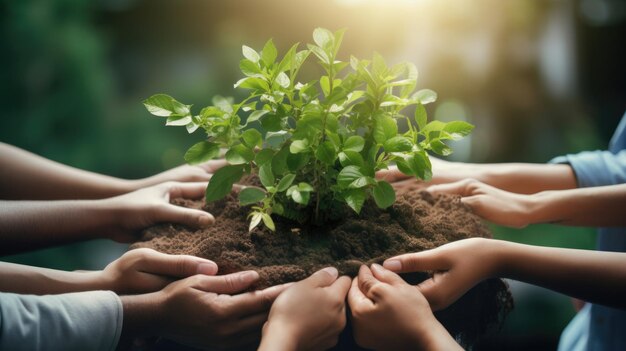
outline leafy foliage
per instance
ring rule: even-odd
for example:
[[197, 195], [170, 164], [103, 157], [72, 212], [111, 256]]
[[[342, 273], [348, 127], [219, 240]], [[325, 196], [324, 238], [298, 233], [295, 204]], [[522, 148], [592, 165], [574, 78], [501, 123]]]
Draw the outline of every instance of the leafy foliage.
[[[241, 205], [252, 205], [250, 231], [262, 222], [273, 231], [275, 226], [270, 214], [320, 222], [341, 212], [336, 209], [346, 205], [358, 213], [369, 196], [381, 209], [391, 206], [395, 200], [395, 192], [389, 183], [375, 178], [375, 172], [395, 163], [403, 173], [427, 180], [433, 175], [427, 151], [448, 156], [452, 151], [443, 141], [459, 139], [469, 134], [474, 127], [466, 122], [428, 122], [424, 105], [436, 101], [437, 95], [432, 90], [424, 89], [415, 92], [418, 74], [415, 66], [409, 62], [388, 66], [380, 55], [374, 54], [372, 60], [360, 60], [351, 56], [349, 62], [338, 60], [338, 53], [344, 32], [317, 28], [313, 33], [314, 44], [308, 44], [307, 49], [299, 50], [299, 44], [294, 44], [280, 60], [274, 43], [270, 39], [260, 52], [243, 45], [243, 58], [238, 65], [245, 77], [235, 83], [234, 87], [249, 90], [249, 96], [238, 104], [228, 98], [216, 96], [212, 104], [193, 114], [190, 107], [164, 94], [154, 95], [143, 102], [152, 115], [167, 118], [166, 125], [185, 126], [190, 134], [200, 128], [206, 132], [207, 140], [192, 146], [184, 157], [188, 163], [198, 163], [217, 157], [220, 147], [228, 149], [225, 156], [230, 165], [216, 171], [207, 188], [206, 201], [215, 201], [227, 195], [244, 174], [257, 174], [263, 188], [251, 187], [240, 191]], [[309, 57], [316, 59], [324, 72], [319, 79], [303, 83], [298, 80], [298, 71]], [[398, 129], [398, 120], [405, 120], [409, 130], [401, 134]], [[410, 106], [416, 107], [414, 115], [408, 116], [401, 112]]]

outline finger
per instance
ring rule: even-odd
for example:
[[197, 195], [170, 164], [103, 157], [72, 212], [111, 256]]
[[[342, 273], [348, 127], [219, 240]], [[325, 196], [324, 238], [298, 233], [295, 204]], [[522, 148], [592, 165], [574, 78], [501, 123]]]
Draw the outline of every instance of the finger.
[[270, 308], [275, 299], [290, 285], [288, 284], [284, 284], [265, 289], [232, 296], [227, 306], [225, 306], [226, 312], [230, 315], [237, 317], [241, 317], [269, 311]]
[[473, 184], [479, 184], [479, 182], [473, 179], [464, 179], [451, 183], [447, 183], [443, 184], [433, 185], [425, 189], [427, 191], [433, 194], [454, 194], [459, 195], [464, 197], [472, 195], [473, 189], [471, 186]]
[[233, 294], [241, 292], [248, 288], [259, 279], [258, 273], [254, 271], [243, 271], [241, 272], [220, 276], [207, 276], [201, 275], [195, 276], [195, 281], [192, 286], [197, 289], [207, 292], [211, 292], [219, 294]]
[[393, 272], [377, 264], [373, 264], [371, 267], [371, 270], [375, 278], [383, 282], [387, 283], [391, 285], [402, 285], [407, 284], [400, 276]]
[[417, 289], [425, 296], [433, 310], [440, 310], [446, 308], [466, 292], [455, 286], [455, 282], [450, 280], [450, 275], [447, 273], [440, 274], [436, 273], [433, 277], [428, 279], [417, 285]]
[[352, 281], [353, 280], [346, 276], [343, 276], [339, 278], [327, 288], [331, 294], [331, 296], [339, 296], [344, 300], [351, 286]]
[[350, 289], [348, 292], [348, 303], [353, 312], [357, 310], [361, 310], [371, 308], [373, 308], [374, 304], [370, 299], [366, 297], [360, 289], [359, 286], [358, 276], [352, 280]]
[[208, 182], [194, 182], [186, 183], [176, 182], [172, 182], [169, 186], [169, 194], [171, 198], [175, 198], [196, 199], [201, 198], [205, 193]]
[[426, 271], [433, 270], [445, 270], [449, 268], [448, 265], [447, 260], [439, 249], [434, 249], [415, 253], [411, 253], [393, 257], [384, 261], [383, 266], [390, 271], [398, 273]]
[[228, 163], [225, 159], [215, 159], [217, 160], [212, 160], [208, 162], [199, 165], [197, 166], [201, 168], [204, 170], [209, 173], [214, 173], [221, 168], [229, 164]]
[[309, 277], [304, 280], [313, 287], [323, 287], [330, 286], [334, 282], [335, 282], [338, 276], [338, 272], [336, 268], [332, 267], [326, 267], [316, 272]]
[[370, 269], [366, 266], [362, 265], [359, 270], [358, 277], [358, 283], [359, 288], [363, 293], [367, 297], [375, 302], [378, 298], [376, 291], [376, 287], [380, 286], [382, 283], [375, 278], [372, 273]]
[[155, 215], [155, 221], [160, 222], [169, 222], [181, 224], [194, 228], [203, 228], [213, 224], [215, 222], [215, 218], [209, 213], [202, 210], [187, 208], [170, 204], [166, 204], [165, 206], [162, 206], [157, 209]]
[[197, 257], [186, 255], [170, 255], [153, 250], [147, 249], [141, 251], [141, 258], [138, 264], [138, 270], [147, 273], [182, 278], [188, 277], [197, 274], [215, 275], [218, 270], [218, 266], [212, 261]]

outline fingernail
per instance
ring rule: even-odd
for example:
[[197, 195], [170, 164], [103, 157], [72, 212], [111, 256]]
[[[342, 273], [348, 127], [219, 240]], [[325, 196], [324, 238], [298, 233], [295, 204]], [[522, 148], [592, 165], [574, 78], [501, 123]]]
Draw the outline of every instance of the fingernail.
[[400, 261], [398, 260], [388, 260], [383, 263], [383, 265], [384, 267], [392, 271], [397, 271], [401, 269], [402, 265]]
[[327, 267], [325, 268], [324, 268], [320, 271], [324, 271], [331, 275], [331, 276], [335, 278], [338, 277], [338, 270], [336, 268], [332, 267]]
[[377, 273], [384, 273], [384, 268], [378, 264], [375, 263], [371, 265], [371, 270]]
[[259, 274], [255, 271], [246, 271], [239, 274], [239, 278], [242, 283], [245, 284], [251, 283], [255, 281], [259, 278]]
[[217, 273], [218, 269], [217, 265], [214, 263], [203, 262], [198, 265], [197, 270], [197, 274], [213, 275]]

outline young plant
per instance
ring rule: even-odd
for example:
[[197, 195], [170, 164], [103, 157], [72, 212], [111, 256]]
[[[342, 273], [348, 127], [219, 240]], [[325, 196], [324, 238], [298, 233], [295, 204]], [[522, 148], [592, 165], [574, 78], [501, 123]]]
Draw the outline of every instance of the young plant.
[[[380, 55], [374, 54], [371, 60], [360, 60], [352, 56], [348, 62], [339, 60], [338, 55], [344, 32], [318, 28], [313, 31], [313, 43], [302, 50], [295, 43], [280, 60], [271, 38], [260, 52], [244, 45], [242, 49], [244, 57], [239, 64], [243, 77], [233, 87], [249, 91], [247, 98], [236, 104], [233, 99], [215, 96], [212, 105], [204, 108], [197, 114], [191, 113], [191, 107], [163, 94], [154, 95], [143, 102], [152, 115], [168, 118], [165, 125], [186, 127], [190, 134], [202, 128], [208, 139], [192, 146], [184, 156], [188, 163], [196, 164], [218, 157], [221, 148], [227, 149], [225, 157], [229, 164], [214, 174], [206, 190], [206, 202], [224, 198], [244, 175], [257, 175], [263, 187], [247, 187], [239, 192], [241, 205], [251, 205], [250, 231], [262, 222], [271, 230], [276, 230], [272, 215], [282, 216], [294, 220], [319, 224], [340, 216], [346, 206], [359, 213], [365, 201], [372, 196], [378, 208], [387, 208], [395, 202], [395, 193], [389, 182], [375, 179], [375, 172], [395, 163], [404, 174], [427, 180], [432, 176], [428, 151], [445, 156], [453, 152], [443, 141], [457, 140], [470, 133], [474, 126], [462, 121], [447, 122], [428, 121], [424, 105], [434, 102], [437, 96], [431, 89], [415, 91], [418, 73], [414, 64], [405, 63], [389, 66]], [[308, 58], [315, 58], [323, 73], [317, 80], [302, 82], [297, 78], [300, 69]], [[399, 133], [398, 123], [403, 119], [408, 129]], [[402, 112], [408, 107], [414, 107], [414, 113], [408, 116]]]

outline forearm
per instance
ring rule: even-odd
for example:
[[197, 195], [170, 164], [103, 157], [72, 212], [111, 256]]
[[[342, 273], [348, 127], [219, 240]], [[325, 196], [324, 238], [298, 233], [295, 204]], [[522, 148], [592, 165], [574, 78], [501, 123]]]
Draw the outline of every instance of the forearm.
[[111, 231], [116, 219], [116, 209], [105, 200], [71, 200], [67, 201], [0, 201], [0, 255], [11, 254], [26, 250], [33, 250], [38, 248], [103, 237]]
[[93, 199], [111, 197], [135, 190], [141, 185], [134, 181], [130, 181], [73, 168], [44, 158], [0, 142], [0, 160], [2, 164], [0, 171], [0, 198], [7, 199], [49, 200], [62, 199]]
[[269, 321], [265, 329], [264, 328], [260, 346], [259, 345], [258, 351], [294, 351], [299, 350], [298, 341], [296, 336], [285, 328], [273, 325]]
[[538, 164], [516, 163], [486, 164], [459, 163], [433, 160], [433, 184], [448, 183], [470, 178], [475, 179], [503, 190], [523, 194], [531, 194], [547, 190], [559, 190], [576, 188], [576, 179], [573, 171], [569, 165], [561, 164]]
[[97, 290], [113, 290], [106, 284], [100, 278], [101, 271], [83, 272], [70, 272], [3, 262], [0, 262], [0, 291], [24, 294], [42, 295]]
[[626, 207], [626, 184], [607, 186], [558, 191], [548, 191], [532, 195], [532, 209], [529, 213], [529, 223], [556, 223], [565, 225], [602, 227], [613, 226], [626, 226], [626, 218], [623, 211]]
[[158, 312], [159, 308], [162, 304], [161, 293], [156, 292], [147, 294], [121, 296], [123, 311], [123, 327], [121, 335], [121, 340], [128, 340], [135, 337], [144, 337], [160, 335], [162, 331], [159, 322], [163, 322]]
[[592, 251], [531, 246], [500, 241], [493, 241], [493, 245], [499, 245], [499, 262], [497, 276], [513, 279], [548, 288], [583, 300], [619, 308], [626, 308], [626, 257], [626, 253]]

